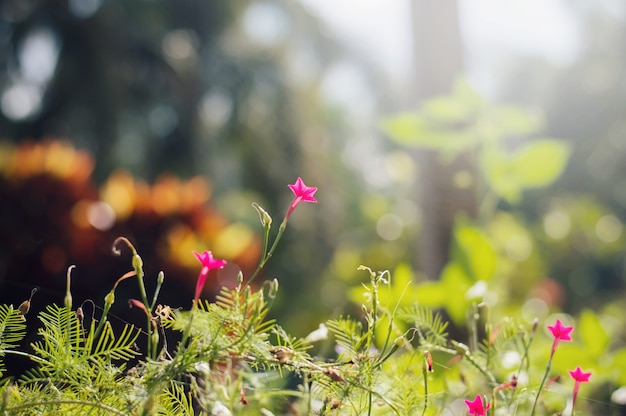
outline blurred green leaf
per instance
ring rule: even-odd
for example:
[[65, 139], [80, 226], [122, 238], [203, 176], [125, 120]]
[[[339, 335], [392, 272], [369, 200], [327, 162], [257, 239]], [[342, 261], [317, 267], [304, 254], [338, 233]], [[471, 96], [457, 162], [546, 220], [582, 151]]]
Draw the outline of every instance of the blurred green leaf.
[[496, 269], [496, 254], [492, 245], [483, 232], [479, 229], [473, 226], [467, 221], [462, 218], [458, 220], [454, 230], [454, 240], [452, 248], [452, 261], [458, 264], [472, 284], [479, 280], [489, 281], [495, 273]]
[[592, 310], [586, 309], [581, 312], [578, 328], [581, 337], [585, 345], [586, 353], [593, 357], [600, 357], [606, 351], [610, 341], [610, 338], [608, 334], [602, 326], [595, 313]]
[[513, 162], [514, 164], [513, 168], [522, 186], [526, 188], [543, 187], [548, 185], [555, 181], [562, 173], [566, 165], [570, 155], [570, 148], [564, 141], [548, 139], [543, 139], [531, 142], [521, 148], [514, 156]]
[[611, 363], [612, 372], [614, 377], [616, 377], [615, 383], [622, 385], [626, 385], [626, 371], [623, 370], [626, 369], [626, 348], [623, 348], [615, 354]]
[[484, 107], [484, 102], [476, 92], [464, 81], [460, 81], [455, 84], [455, 87], [451, 95], [434, 97], [426, 102], [423, 107], [423, 112], [428, 119], [438, 124], [442, 125], [447, 124], [457, 128], [460, 123], [466, 123], [471, 122]]
[[446, 265], [442, 271], [439, 281], [429, 281], [418, 284], [414, 293], [414, 298], [422, 305], [434, 308], [444, 307], [453, 321], [458, 325], [464, 322], [467, 309], [471, 302], [466, 297], [467, 290], [479, 280], [489, 281], [495, 275], [496, 267], [496, 254], [492, 245], [484, 234], [477, 228], [473, 226], [466, 220], [458, 218], [454, 232], [454, 240], [451, 259]]
[[475, 147], [480, 141], [480, 137], [471, 129], [460, 129], [439, 125], [420, 114], [414, 113], [404, 113], [383, 120], [380, 125], [381, 130], [397, 143], [401, 145], [415, 148], [419, 147], [437, 151], [440, 153], [442, 163], [449, 163], [461, 153]]
[[543, 124], [543, 120], [538, 113], [522, 108], [515, 106], [498, 106], [493, 108], [494, 114], [493, 118], [499, 127], [500, 132], [507, 135], [528, 135], [540, 130]]
[[452, 96], [444, 96], [434, 98], [426, 102], [423, 109], [428, 118], [439, 123], [459, 123], [467, 121], [473, 114], [473, 109], [468, 107], [465, 103]]
[[481, 152], [479, 160], [480, 167], [490, 188], [499, 196], [508, 202], [513, 204], [519, 202], [521, 195], [521, 187], [516, 177], [512, 168], [513, 164], [513, 157], [503, 152], [499, 149], [493, 148], [489, 148]]
[[441, 281], [425, 281], [416, 285], [416, 297], [414, 298], [419, 304], [433, 308], [440, 308], [445, 306], [447, 298], [450, 295], [446, 293], [446, 289]]
[[568, 371], [576, 369], [576, 366], [580, 366], [584, 371], [593, 371], [596, 377], [604, 373], [604, 369], [599, 366], [597, 358], [588, 353], [586, 346], [580, 345], [577, 343], [565, 343], [563, 342], [559, 344], [552, 363], [552, 371], [557, 374], [566, 375], [569, 379]]
[[444, 302], [445, 307], [452, 320], [458, 325], [462, 324], [465, 320], [467, 310], [469, 303], [465, 296], [465, 294], [472, 284], [472, 282], [459, 263], [452, 262], [445, 266], [441, 276], [441, 289], [443, 290]]
[[562, 173], [570, 156], [570, 148], [564, 141], [545, 139], [530, 142], [511, 154], [494, 147], [487, 148], [481, 153], [479, 161], [481, 169], [491, 188], [502, 198], [513, 204], [519, 202], [523, 189], [543, 187], [553, 183]]
[[381, 130], [386, 134], [394, 141], [399, 144], [414, 147], [423, 147], [435, 150], [442, 148], [446, 141], [452, 139], [453, 135], [434, 128], [424, 117], [416, 113], [403, 113], [391, 117], [385, 118], [380, 125]]

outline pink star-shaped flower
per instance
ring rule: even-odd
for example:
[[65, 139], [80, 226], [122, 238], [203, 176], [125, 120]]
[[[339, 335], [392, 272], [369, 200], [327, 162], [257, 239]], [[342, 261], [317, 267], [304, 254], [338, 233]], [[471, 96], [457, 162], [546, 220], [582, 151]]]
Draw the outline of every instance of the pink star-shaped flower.
[[465, 400], [465, 403], [468, 408], [469, 416], [484, 416], [486, 411], [490, 408], [490, 403], [485, 407], [483, 403], [481, 395], [477, 395], [473, 401]]
[[572, 341], [571, 335], [570, 335], [574, 328], [575, 327], [568, 327], [563, 325], [560, 320], [557, 319], [554, 325], [547, 327], [553, 335], [554, 339], [551, 352], [551, 357], [553, 356], [560, 341]]
[[569, 373], [572, 378], [578, 383], [583, 382], [588, 382], [590, 377], [592, 373], [590, 372], [586, 373], [582, 371], [582, 370], [578, 365], [575, 370], [570, 370]]
[[202, 268], [199, 275], [197, 283], [194, 297], [194, 301], [198, 300], [201, 293], [205, 284], [206, 279], [210, 270], [215, 269], [219, 269], [223, 268], [227, 261], [218, 259], [214, 259], [211, 251], [205, 251], [201, 254], [196, 253], [198, 252], [193, 251], [194, 256], [198, 259], [202, 265]]
[[288, 186], [292, 191], [294, 193], [295, 197], [288, 209], [285, 219], [289, 218], [289, 217], [293, 211], [300, 202], [309, 202], [316, 203], [317, 201], [315, 197], [313, 196], [317, 190], [317, 187], [307, 187], [299, 176], [294, 184], [289, 184]]
[[561, 321], [557, 320], [553, 326], [548, 326], [548, 328], [551, 332], [555, 339], [558, 339], [560, 341], [571, 341], [571, 333], [575, 327], [569, 327], [562, 325]]
[[571, 377], [575, 380], [575, 385], [573, 391], [572, 409], [574, 407], [578, 393], [581, 382], [588, 382], [590, 377], [592, 373], [590, 372], [587, 373], [583, 372], [579, 365], [575, 370], [570, 370], [569, 373]]

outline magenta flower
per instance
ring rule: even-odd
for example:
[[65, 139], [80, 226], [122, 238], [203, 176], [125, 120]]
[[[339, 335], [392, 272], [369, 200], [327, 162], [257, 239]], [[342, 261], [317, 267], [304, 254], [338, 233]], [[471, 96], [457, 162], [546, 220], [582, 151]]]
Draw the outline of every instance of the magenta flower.
[[572, 410], [572, 414], [576, 400], [580, 384], [583, 382], [588, 382], [590, 377], [592, 373], [591, 372], [585, 373], [582, 370], [578, 365], [575, 370], [569, 371], [570, 376], [575, 380], [575, 384], [573, 392]]
[[590, 377], [592, 373], [590, 372], [585, 374], [579, 366], [574, 370], [573, 371], [569, 371], [569, 373], [574, 380], [578, 383], [584, 382], [588, 382]]
[[300, 202], [309, 202], [316, 203], [317, 201], [313, 195], [314, 195], [317, 190], [317, 187], [307, 187], [299, 176], [294, 184], [289, 184], [288, 186], [292, 191], [294, 193], [295, 197], [290, 206], [285, 217], [285, 220], [288, 219], [291, 214], [296, 207]]
[[551, 332], [554, 338], [554, 340], [551, 352], [551, 357], [553, 356], [559, 342], [560, 341], [572, 341], [571, 335], [570, 335], [574, 328], [575, 327], [569, 327], [562, 325], [561, 321], [557, 319], [553, 326], [546, 326]]
[[465, 404], [467, 405], [469, 414], [471, 416], [484, 416], [486, 411], [490, 408], [490, 403], [485, 407], [483, 403], [481, 395], [477, 395], [475, 399], [472, 401], [465, 400]]
[[194, 250], [193, 253], [198, 260], [202, 264], [202, 268], [199, 275], [196, 287], [194, 298], [194, 302], [197, 302], [205, 284], [206, 279], [210, 270], [215, 269], [219, 269], [223, 268], [227, 261], [218, 259], [214, 259], [211, 252], [205, 250], [202, 254], [198, 254]]
[[553, 357], [559, 342], [562, 341], [572, 341], [571, 333], [575, 327], [568, 327], [563, 325], [560, 320], [556, 320], [555, 324], [551, 326], [547, 326], [554, 338], [550, 355], [542, 381], [536, 395], [532, 410], [531, 412], [531, 416], [534, 416], [536, 407], [541, 393], [550, 370]]

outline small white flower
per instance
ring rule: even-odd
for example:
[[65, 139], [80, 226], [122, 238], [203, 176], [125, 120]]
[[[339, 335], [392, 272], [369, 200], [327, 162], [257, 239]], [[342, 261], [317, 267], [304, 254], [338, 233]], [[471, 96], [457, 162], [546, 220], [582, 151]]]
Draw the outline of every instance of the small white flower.
[[314, 342], [327, 339], [328, 334], [328, 330], [326, 326], [322, 323], [321, 325], [320, 323], [318, 329], [315, 330], [308, 334], [305, 339], [311, 342]]

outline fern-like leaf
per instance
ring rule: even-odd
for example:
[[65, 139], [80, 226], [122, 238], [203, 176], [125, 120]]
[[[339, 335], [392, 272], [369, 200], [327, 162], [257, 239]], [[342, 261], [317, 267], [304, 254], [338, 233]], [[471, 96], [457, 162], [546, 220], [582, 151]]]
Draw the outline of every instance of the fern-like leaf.
[[191, 393], [186, 391], [182, 385], [171, 380], [169, 387], [159, 396], [158, 400], [160, 407], [158, 414], [161, 415], [174, 415], [193, 416], [194, 414], [193, 401], [191, 397]]
[[449, 322], [444, 322], [440, 314], [433, 311], [431, 309], [421, 305], [413, 304], [413, 305], [403, 308], [398, 313], [398, 317], [402, 320], [414, 326], [421, 344], [428, 344], [441, 346], [445, 346], [447, 342], [447, 334], [446, 330]]
[[132, 326], [125, 325], [121, 333], [116, 337], [110, 325], [105, 325], [105, 329], [99, 339], [94, 350], [89, 355], [89, 359], [97, 359], [101, 357], [109, 357], [114, 360], [128, 360], [139, 354], [134, 348], [134, 344], [141, 331]]
[[98, 365], [111, 360], [128, 360], [138, 353], [132, 348], [140, 332], [131, 326], [125, 326], [120, 335], [116, 337], [108, 323], [96, 341], [92, 327], [85, 339], [79, 320], [70, 308], [50, 305], [38, 316], [44, 327], [39, 329], [39, 334], [42, 339], [32, 345], [34, 352], [42, 359], [39, 367], [25, 378], [33, 380], [39, 377], [57, 377], [65, 379], [71, 376], [75, 376], [74, 381], [78, 383], [96, 379]]
[[481, 352], [486, 355], [487, 361], [490, 362], [491, 358], [502, 351], [504, 351], [512, 344], [519, 339], [524, 330], [520, 324], [514, 320], [509, 318], [506, 318], [497, 324], [489, 336], [482, 341], [479, 346]]
[[6, 305], [2, 304], [0, 307], [0, 377], [4, 373], [4, 369], [2, 357], [4, 357], [6, 350], [7, 350], [17, 347], [26, 334], [26, 326], [23, 317], [18, 310], [14, 309], [12, 305]]
[[343, 354], [350, 358], [352, 358], [364, 352], [367, 347], [367, 333], [363, 332], [363, 327], [361, 323], [353, 319], [340, 317], [338, 320], [330, 320], [325, 324], [328, 328], [335, 336], [337, 344], [345, 350]]

